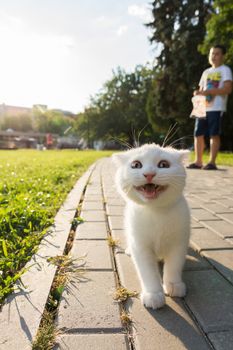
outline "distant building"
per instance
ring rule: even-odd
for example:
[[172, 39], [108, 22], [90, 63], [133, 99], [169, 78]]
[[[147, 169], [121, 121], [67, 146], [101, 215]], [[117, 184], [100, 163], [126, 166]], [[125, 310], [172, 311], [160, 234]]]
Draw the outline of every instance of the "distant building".
[[[31, 114], [33, 113], [33, 110], [37, 110], [42, 113], [48, 111], [48, 106], [44, 104], [34, 104], [33, 107], [29, 108], [30, 107], [23, 107], [7, 105], [3, 103], [1, 104], [0, 105], [0, 117], [3, 116], [17, 116]], [[66, 117], [74, 117], [77, 116], [73, 113], [69, 111], [60, 109], [52, 109], [52, 111], [58, 112], [62, 114]]]
[[31, 114], [32, 110], [32, 108], [25, 107], [13, 106], [7, 105], [3, 103], [4, 104], [0, 104], [0, 116], [19, 116], [27, 114]]

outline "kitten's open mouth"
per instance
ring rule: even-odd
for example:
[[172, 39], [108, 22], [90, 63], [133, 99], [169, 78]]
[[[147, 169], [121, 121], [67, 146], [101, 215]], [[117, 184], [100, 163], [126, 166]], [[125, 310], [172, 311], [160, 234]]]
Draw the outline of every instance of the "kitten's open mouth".
[[167, 186], [163, 186], [154, 184], [153, 183], [149, 183], [142, 186], [135, 186], [135, 189], [142, 194], [145, 198], [149, 199], [153, 199], [158, 197], [159, 194], [166, 190]]

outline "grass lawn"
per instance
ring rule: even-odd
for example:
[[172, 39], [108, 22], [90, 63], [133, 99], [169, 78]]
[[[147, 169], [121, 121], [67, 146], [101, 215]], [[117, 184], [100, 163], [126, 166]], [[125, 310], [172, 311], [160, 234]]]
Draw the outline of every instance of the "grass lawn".
[[16, 151], [0, 151], [0, 260], [0, 305], [4, 299], [12, 290], [12, 286], [21, 275], [25, 264], [31, 257], [36, 250], [41, 239], [52, 222], [57, 211], [77, 180], [93, 162], [102, 157], [112, 154], [106, 151], [80, 151], [70, 150], [54, 151], [18, 150]]
[[[217, 158], [217, 162], [216, 160], [217, 165], [233, 166], [233, 153], [221, 152], [219, 152]], [[204, 164], [208, 163], [209, 155], [209, 154], [205, 152], [204, 155], [204, 159], [203, 157]], [[191, 152], [190, 156], [190, 160], [193, 161], [194, 159], [194, 152]]]

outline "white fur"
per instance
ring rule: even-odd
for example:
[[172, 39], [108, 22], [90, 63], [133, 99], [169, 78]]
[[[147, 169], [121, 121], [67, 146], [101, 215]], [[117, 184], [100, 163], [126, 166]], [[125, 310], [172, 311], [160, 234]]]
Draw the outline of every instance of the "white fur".
[[[186, 173], [183, 164], [183, 158], [189, 152], [182, 150], [176, 150], [172, 148], [163, 148], [154, 144], [146, 145], [121, 153], [113, 155], [113, 160], [117, 166], [116, 181], [117, 187], [119, 192], [126, 201], [125, 218], [125, 228], [127, 236], [128, 246], [127, 252], [131, 254], [140, 279], [142, 291], [141, 296], [142, 303], [146, 306], [154, 309], [162, 307], [165, 302], [165, 294], [182, 297], [186, 292], [186, 288], [181, 276], [188, 245], [190, 233], [190, 215], [187, 203], [183, 195], [183, 191], [185, 184]], [[155, 174], [151, 183], [156, 185], [167, 186], [165, 190], [158, 195], [157, 198], [148, 199], [141, 193], [136, 190], [134, 186], [141, 186], [145, 185], [147, 181], [144, 175], [149, 173]], [[160, 260], [164, 260], [163, 283], [159, 272], [158, 263]], [[142, 168], [132, 170], [131, 163], [136, 160], [141, 162]], [[161, 160], [166, 160], [169, 164], [169, 168], [160, 168], [158, 165]]]

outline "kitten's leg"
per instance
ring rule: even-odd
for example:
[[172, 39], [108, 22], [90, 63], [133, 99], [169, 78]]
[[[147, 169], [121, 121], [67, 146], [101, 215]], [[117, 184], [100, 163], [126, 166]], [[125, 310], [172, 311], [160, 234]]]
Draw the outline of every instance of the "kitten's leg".
[[125, 249], [125, 254], [129, 256], [131, 256], [131, 250], [129, 246]]
[[186, 250], [182, 249], [176, 249], [171, 252], [170, 253], [164, 260], [163, 283], [164, 290], [165, 294], [166, 294], [173, 297], [183, 297], [186, 293], [186, 288], [185, 284], [182, 280], [182, 270], [184, 265], [186, 253]]
[[132, 255], [131, 248], [133, 240], [131, 230], [128, 230], [126, 225], [125, 230], [126, 234], [127, 232], [126, 236], [127, 244], [125, 251], [125, 254], [129, 256], [131, 256]]
[[147, 307], [152, 307], [150, 308], [156, 309], [162, 307], [165, 303], [165, 298], [164, 293], [162, 287], [161, 279], [158, 266], [155, 255], [151, 251], [147, 250], [138, 250], [131, 248], [132, 257], [133, 259], [138, 273], [142, 288], [141, 299], [142, 303]]

